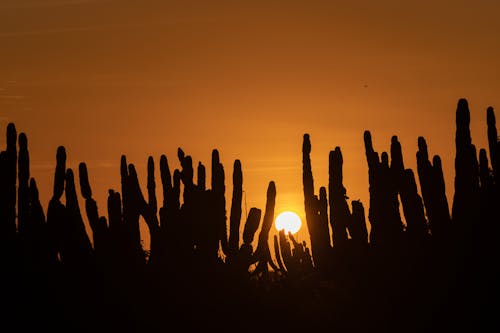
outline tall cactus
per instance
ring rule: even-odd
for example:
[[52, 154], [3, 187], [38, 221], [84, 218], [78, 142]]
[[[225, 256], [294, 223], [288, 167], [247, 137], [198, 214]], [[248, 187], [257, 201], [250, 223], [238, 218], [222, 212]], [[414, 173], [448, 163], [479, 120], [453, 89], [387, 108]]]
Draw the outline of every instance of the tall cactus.
[[261, 218], [261, 210], [257, 208], [252, 207], [249, 212], [247, 218], [244, 228], [243, 233], [243, 243], [239, 250], [246, 248], [250, 249], [251, 254], [253, 252], [252, 245], [253, 239], [254, 241], [254, 236], [259, 226]]
[[200, 162], [199, 163], [197, 169], [197, 185], [200, 191], [205, 191], [206, 187], [206, 169], [204, 165]]
[[55, 262], [56, 258], [50, 256], [45, 218], [45, 214], [40, 202], [38, 189], [35, 180], [30, 177], [28, 142], [27, 137], [25, 133], [20, 133], [18, 139], [19, 145], [18, 168], [18, 235], [20, 236], [21, 244], [24, 256], [24, 262], [37, 271], [43, 271], [51, 267]]
[[[406, 231], [412, 239], [425, 240], [428, 234], [427, 221], [425, 215], [422, 199], [418, 193], [414, 175], [412, 169], [405, 169], [401, 145], [396, 135], [391, 138], [391, 170], [396, 193], [399, 193], [406, 222]], [[400, 220], [399, 213], [399, 204], [397, 196], [391, 196], [393, 201], [393, 210], [398, 212], [396, 218]]]
[[229, 256], [234, 256], [238, 252], [239, 246], [240, 225], [242, 210], [241, 206], [242, 204], [242, 190], [243, 178], [242, 174], [241, 163], [239, 160], [235, 160], [233, 170], [233, 191], [231, 208], [230, 221], [230, 232], [228, 244]]
[[29, 195], [29, 183], [30, 177], [28, 144], [27, 137], [25, 133], [21, 133], [19, 136], [19, 145], [18, 168], [18, 230], [20, 234], [25, 233], [29, 223], [29, 208], [30, 204]]
[[418, 137], [418, 150], [416, 154], [417, 160], [417, 169], [422, 195], [431, 233], [434, 239], [439, 240], [444, 238], [449, 234], [451, 223], [448, 201], [446, 197], [445, 183], [440, 158], [438, 155], [434, 156], [432, 164], [429, 158], [427, 143], [423, 137]]
[[[304, 203], [306, 216], [306, 220], [309, 233], [314, 263], [317, 267], [325, 266], [329, 260], [331, 246], [330, 245], [330, 238], [328, 226], [323, 223], [326, 212], [324, 209], [322, 215], [320, 207], [324, 207], [318, 198], [314, 193], [314, 183], [310, 158], [311, 148], [310, 136], [306, 133], [303, 137], [303, 144], [302, 148], [303, 160], [303, 183]], [[325, 197], [323, 203], [327, 201]]]
[[500, 170], [500, 156], [498, 156], [497, 152], [500, 148], [500, 144], [498, 140], [498, 135], [496, 127], [496, 120], [494, 111], [493, 107], [487, 107], [487, 132], [489, 148], [490, 157], [496, 184], [500, 183], [499, 176]]
[[277, 271], [277, 267], [272, 261], [269, 246], [269, 233], [274, 219], [274, 215], [276, 195], [276, 187], [274, 181], [270, 181], [267, 191], [267, 195], [266, 206], [261, 229], [258, 239], [258, 244], [254, 254], [255, 259], [258, 263], [255, 273], [256, 274], [262, 273], [267, 274], [268, 270], [268, 264], [272, 266]]
[[[85, 227], [80, 211], [77, 197], [73, 171], [70, 169], [66, 169], [66, 152], [64, 147], [60, 146], [57, 151], [56, 158], [56, 167], [54, 179], [54, 188], [53, 195], [50, 201], [47, 216], [47, 224], [53, 240], [54, 250], [60, 255], [62, 263], [70, 268], [79, 270], [87, 268], [93, 262], [93, 251], [91, 243], [86, 232]], [[60, 200], [65, 193], [66, 205], [63, 205]]]
[[14, 248], [14, 244], [16, 237], [16, 200], [17, 194], [16, 188], [17, 166], [17, 134], [15, 126], [13, 123], [9, 123], [7, 127], [6, 136], [6, 150], [0, 153], [0, 186], [2, 190], [0, 194], [0, 228], [1, 246], [5, 248], [6, 251], [10, 251]]
[[212, 154], [212, 173], [211, 180], [212, 192], [214, 200], [214, 216], [219, 240], [224, 254], [228, 255], [227, 233], [225, 195], [225, 175], [224, 168], [220, 161], [219, 153], [217, 149], [213, 149]]
[[347, 229], [350, 224], [351, 213], [348, 206], [346, 194], [346, 190], [343, 184], [343, 159], [340, 147], [336, 147], [329, 155], [329, 194], [330, 216], [330, 223], [332, 230], [332, 236], [333, 246], [345, 246], [348, 239]]
[[[368, 166], [370, 199], [369, 218], [371, 225], [370, 242], [375, 244], [380, 243], [391, 244], [399, 241], [402, 234], [403, 227], [399, 211], [399, 207], [397, 185], [397, 181], [394, 176], [394, 168], [392, 171], [389, 166], [389, 158], [386, 152], [382, 152], [380, 160], [378, 153], [374, 151], [370, 131], [365, 131], [364, 135], [365, 149]], [[399, 164], [395, 163], [395, 167]]]
[[98, 256], [109, 256], [109, 251], [108, 247], [109, 245], [107, 221], [105, 217], [100, 217], [98, 211], [97, 203], [92, 197], [92, 192], [88, 176], [87, 165], [83, 162], [79, 164], [79, 171], [80, 187], [82, 196], [85, 200], [85, 205], [87, 217], [93, 233], [93, 240], [94, 248]]
[[330, 250], [330, 234], [328, 225], [329, 221], [328, 208], [328, 201], [326, 188], [322, 186], [319, 192], [319, 198], [315, 196], [318, 213], [316, 217], [316, 223], [318, 231], [318, 245], [320, 246], [321, 252], [325, 257], [325, 261], [327, 254]]
[[65, 189], [67, 220], [63, 222], [67, 224], [65, 228], [68, 238], [68, 246], [71, 250], [72, 254], [76, 256], [77, 260], [81, 263], [86, 261], [90, 261], [93, 254], [92, 246], [86, 231], [83, 219], [80, 210], [76, 190], [74, 175], [72, 169], [68, 168], [66, 172]]
[[362, 203], [358, 200], [352, 200], [352, 206], [351, 225], [349, 229], [349, 232], [351, 236], [351, 239], [359, 245], [364, 246], [368, 245], [368, 233], [366, 224], [365, 211]]
[[253, 248], [252, 243], [253, 243], [255, 234], [259, 226], [261, 218], [261, 210], [255, 207], [252, 207], [249, 212], [245, 223], [243, 232], [242, 237], [242, 244], [238, 251], [237, 255], [231, 258], [227, 262], [227, 264], [231, 265], [236, 273], [241, 276], [246, 277], [249, 268], [255, 261]]
[[423, 201], [417, 191], [417, 187], [414, 175], [412, 169], [406, 169], [404, 172], [400, 191], [403, 209], [407, 225], [406, 230], [409, 236], [413, 239], [422, 241], [428, 239], [428, 233], [427, 222], [425, 217]]
[[472, 143], [470, 129], [470, 114], [467, 100], [460, 99], [457, 106], [456, 115], [456, 134], [455, 179], [455, 191], [453, 200], [452, 215], [452, 219], [456, 226], [464, 232], [464, 236], [468, 238], [473, 236], [469, 233], [474, 231], [474, 222], [479, 216], [479, 175], [478, 164], [475, 146]]

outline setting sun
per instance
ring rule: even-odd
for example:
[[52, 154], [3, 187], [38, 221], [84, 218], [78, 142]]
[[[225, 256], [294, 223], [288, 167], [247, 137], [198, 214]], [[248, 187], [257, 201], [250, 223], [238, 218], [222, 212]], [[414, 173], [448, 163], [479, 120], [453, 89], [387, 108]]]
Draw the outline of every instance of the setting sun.
[[290, 232], [293, 234], [297, 233], [300, 229], [302, 224], [300, 217], [295, 213], [290, 211], [285, 211], [280, 214], [276, 217], [275, 224], [276, 229], [280, 231], [280, 230], [284, 229], [286, 233]]

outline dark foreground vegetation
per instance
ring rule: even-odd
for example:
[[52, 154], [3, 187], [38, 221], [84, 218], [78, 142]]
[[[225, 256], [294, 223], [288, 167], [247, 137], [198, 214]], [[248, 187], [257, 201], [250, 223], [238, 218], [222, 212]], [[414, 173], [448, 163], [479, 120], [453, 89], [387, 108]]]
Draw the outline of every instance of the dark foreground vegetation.
[[[247, 216], [242, 216], [242, 165], [235, 160], [232, 171], [233, 193], [226, 213], [225, 172], [217, 150], [213, 150], [209, 180], [201, 162], [195, 170], [191, 157], [178, 149], [181, 170], [171, 170], [166, 156], [161, 156], [158, 164], [149, 157], [147, 187], [141, 190], [135, 167], [121, 156], [121, 190], [109, 190], [107, 207], [96, 207], [85, 162], [74, 171], [66, 167], [66, 152], [64, 146], [57, 149], [53, 194], [46, 210], [40, 203], [36, 182], [30, 175], [27, 136], [23, 133], [18, 135], [14, 123], [7, 126], [7, 146], [0, 156], [0, 201], [1, 319], [2, 331], [93, 332], [229, 331], [234, 332], [293, 331], [383, 331], [413, 332], [469, 330], [474, 332], [499, 330], [497, 308], [499, 300], [500, 150], [493, 109], [488, 107], [486, 118], [489, 147], [476, 152], [469, 130], [470, 115], [466, 99], [458, 102], [456, 114], [455, 192], [450, 210], [439, 156], [430, 157], [424, 137], [418, 138], [417, 171], [405, 168], [400, 144], [397, 137], [392, 137], [390, 153], [375, 151], [369, 131], [364, 133], [369, 182], [370, 201], [366, 212], [361, 201], [349, 201], [342, 177], [342, 154], [339, 146], [330, 152], [328, 186], [315, 191], [310, 157], [311, 143], [309, 135], [305, 133], [303, 144], [303, 186], [306, 217], [310, 241], [301, 243], [283, 232], [269, 240], [269, 232], [273, 222], [276, 191], [275, 183], [270, 180], [265, 209], [251, 208]], [[151, 243], [148, 254], [143, 250], [139, 228], [141, 216], [148, 225]], [[156, 199], [156, 176], [159, 170], [163, 198]], [[93, 234], [88, 235], [83, 222], [86, 217]], [[80, 212], [78, 200], [84, 200], [85, 213]]]

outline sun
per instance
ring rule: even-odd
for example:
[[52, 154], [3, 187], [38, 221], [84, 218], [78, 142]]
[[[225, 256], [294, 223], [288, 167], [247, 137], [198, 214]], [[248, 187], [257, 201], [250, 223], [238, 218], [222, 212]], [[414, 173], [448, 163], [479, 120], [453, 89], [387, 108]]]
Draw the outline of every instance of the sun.
[[297, 233], [300, 229], [302, 224], [300, 217], [295, 213], [291, 211], [286, 211], [281, 213], [276, 217], [275, 222], [275, 226], [278, 231], [284, 229], [286, 234], [290, 232], [293, 234]]

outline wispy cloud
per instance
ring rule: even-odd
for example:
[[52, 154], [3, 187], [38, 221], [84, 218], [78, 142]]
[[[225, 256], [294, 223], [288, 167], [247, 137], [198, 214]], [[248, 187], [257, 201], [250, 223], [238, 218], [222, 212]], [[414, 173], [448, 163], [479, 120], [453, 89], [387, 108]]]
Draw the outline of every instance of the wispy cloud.
[[99, 2], [99, 1], [103, 2], [103, 0], [9, 0], [0, 3], [0, 9], [22, 9], [50, 7], [54, 7], [75, 5], [79, 5], [83, 4]]
[[14, 31], [0, 32], [0, 37], [14, 37], [27, 36], [46, 35], [63, 33], [72, 32], [82, 32], [102, 29], [104, 27], [96, 26], [90, 26], [86, 27], [66, 27], [62, 28], [42, 29], [31, 30], [19, 31]]
[[160, 22], [127, 22], [112, 24], [105, 24], [84, 26], [66, 27], [59, 27], [40, 29], [9, 31], [0, 32], [0, 38], [15, 37], [28, 36], [47, 35], [64, 33], [111, 30], [130, 29], [170, 25], [193, 23], [209, 23], [214, 21], [210, 19], [196, 19], [192, 20], [180, 19], [172, 19]]
[[21, 100], [25, 98], [25, 96], [19, 95], [0, 95], [0, 99], [7, 100]]

